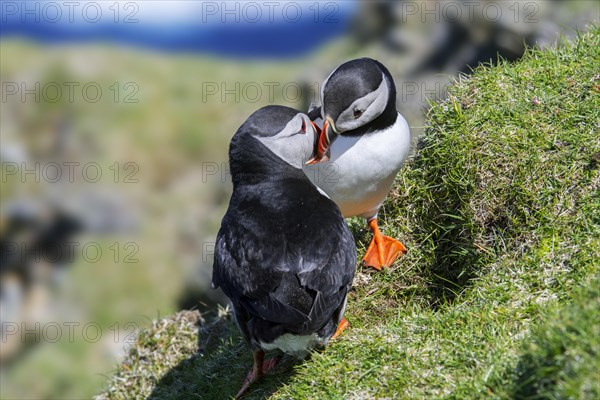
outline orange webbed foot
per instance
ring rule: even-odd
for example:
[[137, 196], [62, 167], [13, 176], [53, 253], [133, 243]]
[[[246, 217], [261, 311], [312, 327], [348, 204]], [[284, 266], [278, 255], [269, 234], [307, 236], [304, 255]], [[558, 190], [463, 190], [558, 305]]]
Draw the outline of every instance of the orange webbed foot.
[[380, 270], [385, 267], [389, 268], [400, 255], [404, 254], [408, 251], [402, 243], [395, 239], [381, 234], [378, 228], [377, 219], [375, 218], [369, 221], [369, 226], [373, 233], [373, 238], [363, 258], [363, 261], [366, 266]]
[[349, 324], [346, 318], [342, 317], [333, 336], [332, 335], [331, 340], [334, 340], [338, 338], [341, 334], [349, 325]]

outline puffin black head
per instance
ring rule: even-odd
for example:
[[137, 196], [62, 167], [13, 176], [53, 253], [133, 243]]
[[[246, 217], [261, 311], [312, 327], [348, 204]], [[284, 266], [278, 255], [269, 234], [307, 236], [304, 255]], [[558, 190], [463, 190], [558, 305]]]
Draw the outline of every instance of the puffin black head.
[[339, 135], [360, 135], [368, 132], [367, 126], [377, 129], [384, 129], [395, 122], [397, 116], [396, 105], [396, 91], [393, 79], [386, 67], [378, 61], [368, 58], [362, 58], [346, 62], [333, 71], [323, 84], [321, 93], [323, 125], [323, 129], [319, 139], [316, 157], [308, 162], [315, 163], [328, 159], [326, 154], [332, 141]]
[[230, 148], [230, 162], [232, 174], [241, 173], [252, 173], [268, 172], [275, 162], [279, 164], [281, 160], [295, 168], [301, 169], [303, 164], [311, 157], [317, 139], [318, 129], [306, 115], [292, 108], [281, 106], [266, 106], [253, 113], [240, 127], [232, 140]]

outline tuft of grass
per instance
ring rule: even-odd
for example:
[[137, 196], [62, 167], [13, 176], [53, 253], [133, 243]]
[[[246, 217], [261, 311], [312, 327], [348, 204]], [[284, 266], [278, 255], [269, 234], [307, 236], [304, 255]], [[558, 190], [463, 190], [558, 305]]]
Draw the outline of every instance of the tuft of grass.
[[[394, 267], [379, 273], [359, 268], [346, 313], [351, 325], [339, 340], [298, 364], [284, 357], [283, 365], [249, 392], [247, 398], [298, 399], [431, 398], [461, 399], [466, 398], [598, 398], [598, 280], [600, 250], [600, 31], [596, 26], [574, 43], [561, 43], [556, 49], [545, 51], [530, 50], [520, 62], [479, 67], [471, 77], [461, 77], [450, 90], [448, 100], [431, 105], [429, 124], [414, 160], [402, 170], [380, 214], [383, 233], [402, 239], [410, 251]], [[235, 394], [251, 364], [251, 356], [231, 322], [219, 318], [214, 348], [185, 347], [175, 362], [163, 363], [159, 357], [139, 362], [135, 353], [119, 368], [103, 398], [121, 399], [139, 396], [171, 399], [196, 398], [227, 398]], [[175, 328], [157, 349], [165, 353], [176, 351], [169, 343], [180, 335], [192, 342], [195, 336]], [[369, 239], [362, 222], [350, 221], [361, 251]], [[143, 349], [151, 331], [139, 339]]]
[[118, 373], [108, 386], [103, 394], [98, 395], [96, 399], [121, 398], [142, 398], [147, 396], [166, 369], [173, 368], [198, 350], [198, 332], [209, 331], [211, 326], [207, 327], [201, 315], [196, 311], [182, 311], [169, 318], [165, 318], [154, 321], [151, 327], [140, 332], [136, 342], [129, 350], [125, 362], [120, 365]]

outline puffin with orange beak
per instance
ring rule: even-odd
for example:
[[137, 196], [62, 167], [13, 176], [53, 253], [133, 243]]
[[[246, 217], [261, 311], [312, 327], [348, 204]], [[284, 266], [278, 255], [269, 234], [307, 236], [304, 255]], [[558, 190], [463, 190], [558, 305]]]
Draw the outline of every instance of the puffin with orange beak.
[[337, 204], [344, 217], [358, 216], [366, 218], [373, 237], [363, 259], [365, 265], [378, 269], [389, 267], [402, 254], [407, 253], [404, 245], [396, 239], [383, 235], [378, 228], [378, 211], [388, 194], [397, 173], [406, 160], [410, 150], [411, 138], [408, 124], [396, 108], [396, 89], [392, 76], [384, 65], [374, 59], [362, 58], [343, 63], [332, 72], [322, 85], [320, 113], [314, 111], [308, 114], [315, 119], [322, 118], [323, 126], [316, 147], [316, 155], [303, 168], [308, 178]]
[[232, 302], [234, 318], [243, 336], [253, 351], [254, 364], [236, 398], [241, 398], [251, 385], [272, 369], [277, 364], [277, 357], [265, 361], [265, 352], [272, 350], [287, 353], [302, 359], [312, 348], [324, 346], [348, 325], [343, 315], [356, 267], [356, 248], [353, 236], [335, 203], [320, 192], [303, 173], [302, 166], [312, 156], [317, 131], [306, 114], [284, 106], [267, 106], [258, 110], [247, 119], [231, 140], [229, 156], [233, 187], [231, 199], [216, 239], [212, 283], [214, 288], [220, 287]]

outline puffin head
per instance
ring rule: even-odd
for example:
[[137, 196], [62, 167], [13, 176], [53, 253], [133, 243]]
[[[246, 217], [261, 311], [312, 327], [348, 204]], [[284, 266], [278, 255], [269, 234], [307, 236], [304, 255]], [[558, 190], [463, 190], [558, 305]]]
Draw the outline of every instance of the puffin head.
[[266, 147], [279, 158], [296, 168], [301, 169], [303, 165], [312, 155], [319, 130], [307, 115], [289, 107], [273, 105], [264, 107], [254, 112], [242, 126], [239, 130], [245, 130], [252, 136], [257, 139]]
[[346, 62], [335, 69], [323, 83], [321, 92], [322, 114], [324, 125], [319, 137], [316, 156], [307, 163], [315, 163], [327, 160], [330, 145], [338, 135], [351, 135], [362, 134], [361, 128], [373, 123], [385, 116], [393, 116], [394, 122], [397, 113], [395, 105], [396, 97], [396, 91], [393, 79], [387, 68], [377, 61], [369, 58], [361, 58]]

